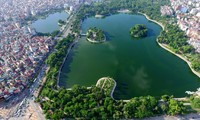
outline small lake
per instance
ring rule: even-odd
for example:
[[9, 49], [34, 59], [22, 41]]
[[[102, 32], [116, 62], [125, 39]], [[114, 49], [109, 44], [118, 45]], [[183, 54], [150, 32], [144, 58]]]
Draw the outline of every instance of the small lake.
[[69, 15], [65, 12], [64, 11], [62, 12], [57, 12], [53, 14], [48, 15], [45, 19], [40, 19], [36, 21], [34, 21], [31, 25], [32, 27], [36, 29], [37, 32], [47, 33], [51, 33], [56, 30], [59, 30], [60, 28], [58, 24], [58, 22], [60, 19], [63, 20], [67, 20], [67, 19]]
[[[176, 97], [182, 97], [186, 96], [185, 91], [189, 90], [193, 91], [200, 87], [200, 79], [195, 75], [191, 71], [188, 66], [184, 61], [160, 47], [155, 40], [161, 31], [161, 27], [154, 23], [147, 20], [144, 16], [140, 15], [118, 14], [107, 17], [103, 19], [89, 18], [83, 22], [82, 27], [83, 33], [90, 27], [95, 27], [99, 28], [103, 30], [107, 33], [108, 37], [108, 41], [104, 43], [100, 44], [93, 44], [87, 41], [85, 37], [80, 38], [79, 42], [77, 44], [73, 49], [64, 65], [60, 78], [60, 85], [68, 88], [76, 84], [81, 85], [88, 86], [95, 85], [98, 79], [102, 77], [109, 76], [115, 79], [117, 83], [116, 89], [114, 93], [114, 98], [119, 99], [129, 99], [136, 96], [146, 96], [144, 95], [160, 96], [164, 94], [174, 95]], [[148, 37], [132, 40], [129, 34], [129, 28], [136, 24], [145, 24], [148, 29]]]

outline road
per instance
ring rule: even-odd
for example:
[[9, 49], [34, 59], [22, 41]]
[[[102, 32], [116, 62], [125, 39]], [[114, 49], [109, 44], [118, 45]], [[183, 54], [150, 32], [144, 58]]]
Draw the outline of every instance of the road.
[[31, 88], [26, 88], [20, 93], [16, 95], [12, 95], [14, 96], [8, 101], [10, 102], [6, 102], [6, 101], [1, 103], [0, 106], [0, 117], [3, 119], [8, 119], [12, 117], [16, 117], [21, 115], [21, 113], [20, 112], [25, 108], [27, 103], [29, 103], [29, 99], [32, 99], [32, 97], [34, 93], [35, 92], [36, 92], [41, 82], [41, 81], [45, 74], [44, 74], [47, 68], [47, 65], [43, 65], [41, 68], [41, 69], [37, 77], [34, 81], [34, 83], [29, 87]]
[[[45, 118], [43, 114], [40, 112], [43, 110], [39, 110], [40, 108], [38, 103], [35, 103], [32, 99], [30, 102], [31, 105], [32, 103], [34, 110], [35, 113], [37, 113], [37, 115], [40, 120], [44, 120]], [[38, 108], [39, 108], [39, 109], [38, 110]]]
[[71, 34], [71, 31], [72, 25], [75, 19], [74, 15], [75, 16], [76, 15], [71, 14], [73, 15], [70, 15], [70, 17], [68, 21], [69, 21], [67, 25], [66, 25], [64, 30], [63, 31], [63, 37], [66, 37], [70, 32]]
[[65, 28], [63, 32], [63, 37], [66, 37], [70, 32], [71, 34], [71, 31], [72, 25], [76, 18], [77, 14], [78, 12], [79, 14], [80, 9], [82, 5], [78, 7], [76, 12], [73, 14], [71, 14], [69, 19], [67, 20], [69, 21]]

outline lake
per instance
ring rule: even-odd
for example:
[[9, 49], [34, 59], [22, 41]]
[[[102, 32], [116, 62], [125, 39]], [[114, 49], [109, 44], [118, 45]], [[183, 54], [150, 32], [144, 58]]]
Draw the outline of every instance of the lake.
[[[63, 67], [62, 72], [60, 78], [60, 85], [69, 88], [76, 84], [80, 85], [87, 86], [95, 85], [98, 79], [102, 77], [109, 76], [115, 79], [117, 83], [117, 86], [114, 93], [114, 99], [129, 99], [133, 97], [140, 96], [150, 95], [155, 96], [160, 96], [164, 94], [174, 95], [176, 97], [182, 97], [186, 96], [185, 91], [189, 90], [192, 91], [196, 90], [200, 85], [200, 79], [195, 75], [191, 71], [188, 66], [184, 61], [160, 47], [155, 40], [161, 31], [161, 27], [154, 23], [147, 20], [143, 15], [118, 14], [107, 17], [103, 19], [92, 18], [88, 18], [83, 22], [82, 27], [82, 31], [85, 33], [89, 27], [96, 27], [101, 29], [105, 31], [108, 39], [105, 43], [97, 44], [93, 44], [87, 41], [85, 37], [82, 37], [72, 50], [70, 54]], [[134, 26], [136, 24], [145, 24], [148, 29], [148, 36], [145, 38], [131, 39], [129, 32], [130, 27]]]
[[56, 30], [59, 30], [60, 28], [59, 24], [58, 26], [58, 22], [61, 18], [61, 20], [67, 20], [67, 19], [69, 15], [65, 12], [64, 11], [62, 12], [57, 12], [53, 14], [48, 15], [45, 19], [38, 19], [38, 20], [33, 22], [31, 25], [31, 27], [35, 28], [37, 32], [47, 33], [51, 33]]

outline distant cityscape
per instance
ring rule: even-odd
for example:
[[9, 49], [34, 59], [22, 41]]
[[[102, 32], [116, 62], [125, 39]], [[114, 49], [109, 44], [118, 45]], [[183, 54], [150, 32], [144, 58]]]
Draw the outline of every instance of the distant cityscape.
[[198, 53], [200, 53], [200, 0], [170, 0], [171, 4], [171, 6], [163, 6], [161, 7], [161, 11], [162, 15], [168, 15], [170, 16], [176, 14], [177, 22], [177, 23], [181, 30], [185, 31], [186, 35], [189, 37], [188, 42], [190, 44], [195, 48]]
[[92, 2], [89, 0], [86, 1], [82, 0], [24, 0], [17, 1], [13, 0], [1, 0], [0, 15], [0, 57], [0, 99], [9, 99], [10, 95], [19, 93], [27, 86], [30, 81], [34, 76], [40, 67], [43, 62], [45, 57], [50, 51], [54, 43], [53, 39], [51, 37], [41, 36], [36, 36], [35, 37], [36, 33], [35, 29], [30, 27], [30, 25], [23, 24], [26, 19], [32, 16], [39, 15], [53, 9], [64, 9], [64, 7], [69, 6], [71, 11], [74, 10], [84, 2], [86, 2], [86, 4], [90, 4]]

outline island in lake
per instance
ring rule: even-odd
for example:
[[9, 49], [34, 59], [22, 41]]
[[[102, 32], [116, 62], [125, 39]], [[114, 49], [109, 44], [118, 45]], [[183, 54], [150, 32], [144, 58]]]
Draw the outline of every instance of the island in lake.
[[99, 29], [95, 27], [93, 28], [89, 28], [86, 34], [86, 37], [89, 42], [96, 43], [105, 42], [106, 41], [106, 37], [103, 31], [104, 30]]
[[144, 37], [146, 37], [147, 36], [147, 32], [148, 30], [146, 26], [142, 24], [136, 24], [136, 25], [130, 28], [130, 33], [133, 38]]
[[66, 22], [65, 21], [60, 19], [58, 22], [58, 25], [61, 26], [66, 24]]

